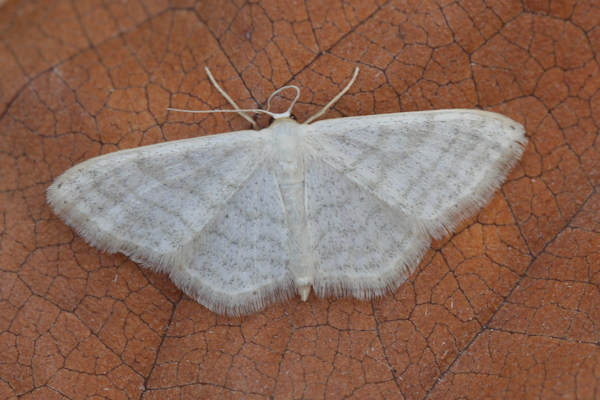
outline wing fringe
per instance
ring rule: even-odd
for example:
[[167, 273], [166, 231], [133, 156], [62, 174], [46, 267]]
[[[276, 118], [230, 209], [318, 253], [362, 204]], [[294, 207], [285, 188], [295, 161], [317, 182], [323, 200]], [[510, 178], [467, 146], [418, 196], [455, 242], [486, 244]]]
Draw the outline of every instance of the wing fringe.
[[47, 189], [47, 201], [57, 215], [90, 245], [110, 254], [121, 252], [132, 260], [155, 272], [166, 273], [176, 286], [189, 296], [209, 309], [214, 312], [231, 316], [238, 316], [247, 315], [261, 310], [273, 303], [290, 299], [296, 295], [295, 286], [292, 277], [286, 276], [281, 280], [272, 282], [254, 290], [238, 293], [234, 295], [224, 293], [216, 290], [205, 284], [198, 278], [193, 279], [183, 270], [192, 262], [192, 256], [189, 252], [177, 250], [167, 253], [160, 253], [150, 248], [138, 245], [124, 238], [119, 238], [107, 231], [103, 230], [94, 222], [92, 217], [78, 209], [76, 204], [71, 203], [61, 195], [56, 182]]
[[415, 231], [415, 243], [400, 254], [397, 260], [382, 274], [376, 277], [371, 277], [348, 275], [341, 277], [338, 276], [334, 278], [326, 275], [320, 274], [313, 284], [314, 292], [321, 297], [326, 297], [331, 295], [337, 297], [351, 296], [361, 300], [367, 300], [383, 296], [396, 290], [400, 285], [404, 283], [415, 270], [420, 263], [422, 258], [429, 248], [430, 242], [429, 237], [423, 232]]
[[522, 130], [519, 135], [510, 143], [508, 151], [489, 168], [485, 178], [480, 181], [475, 190], [458, 201], [454, 208], [446, 217], [443, 221], [435, 220], [420, 220], [417, 222], [422, 230], [435, 239], [440, 239], [450, 234], [466, 219], [474, 215], [482, 209], [491, 199], [495, 193], [503, 184], [508, 175], [520, 160], [527, 144], [527, 139], [524, 134], [524, 130]]

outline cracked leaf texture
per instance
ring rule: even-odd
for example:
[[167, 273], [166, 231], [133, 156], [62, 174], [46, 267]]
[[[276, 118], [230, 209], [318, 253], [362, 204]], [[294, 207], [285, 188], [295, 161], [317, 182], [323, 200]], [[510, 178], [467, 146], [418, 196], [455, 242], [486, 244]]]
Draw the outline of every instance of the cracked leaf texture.
[[[0, 8], [0, 350], [0, 398], [44, 399], [351, 398], [598, 398], [600, 391], [600, 193], [600, 57], [600, 6], [596, 1], [426, 1], [190, 1], [7, 1]], [[244, 318], [218, 316], [181, 293], [165, 276], [142, 269], [122, 255], [106, 255], [89, 246], [54, 215], [45, 203], [45, 190], [54, 179], [70, 167], [93, 156], [148, 144], [250, 128], [245, 120], [229, 115], [167, 115], [168, 105], [199, 109], [227, 107], [205, 77], [205, 64], [217, 74], [226, 91], [243, 107], [262, 106], [273, 90], [289, 83], [302, 87], [302, 96], [294, 111], [300, 121], [315, 112], [342, 88], [356, 64], [362, 68], [356, 84], [324, 118], [448, 108], [477, 108], [501, 113], [524, 125], [529, 141], [521, 160], [483, 211], [459, 225], [451, 236], [435, 241], [417, 268], [394, 293], [373, 301], [313, 297], [305, 304], [297, 298]]]

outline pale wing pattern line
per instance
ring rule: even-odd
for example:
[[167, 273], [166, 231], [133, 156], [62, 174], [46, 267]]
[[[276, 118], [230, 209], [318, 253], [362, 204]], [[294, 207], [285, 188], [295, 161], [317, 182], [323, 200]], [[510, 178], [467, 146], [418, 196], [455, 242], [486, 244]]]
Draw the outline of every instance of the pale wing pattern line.
[[385, 202], [413, 217], [422, 229], [435, 238], [441, 238], [456, 227], [461, 221], [484, 206], [520, 158], [526, 143], [523, 126], [499, 114], [474, 110], [440, 110], [432, 111], [376, 115], [325, 120], [314, 123], [305, 131], [304, 140], [311, 151], [332, 167]]
[[338, 171], [316, 156], [308, 155], [306, 171], [306, 208], [314, 255], [316, 273], [313, 285], [315, 291], [320, 297], [332, 294], [339, 296], [351, 295], [360, 299], [364, 299], [382, 295], [402, 283], [415, 268], [429, 244], [429, 238], [420, 230], [414, 219], [397, 208], [391, 206]]
[[230, 198], [226, 206], [208, 223], [203, 231], [184, 247], [184, 252], [193, 256], [191, 263], [184, 268], [185, 274], [171, 275], [175, 283], [187, 293], [213, 311], [235, 315], [247, 314], [262, 309], [273, 302], [286, 299], [295, 294], [294, 285], [294, 278], [289, 269], [290, 259], [298, 254], [290, 254], [289, 241], [289, 228], [286, 221], [285, 209], [269, 158], [262, 165], [258, 167], [239, 191]]
[[[214, 299], [209, 301], [212, 295], [201, 297], [204, 304], [221, 312], [236, 313], [253, 311], [264, 306], [268, 298], [281, 298], [290, 281], [285, 270], [289, 256], [286, 249], [287, 229], [283, 224], [281, 200], [275, 197], [278, 193], [273, 176], [263, 168], [269, 157], [264, 132], [242, 131], [231, 133], [165, 143], [112, 153], [91, 159], [74, 167], [58, 178], [48, 190], [48, 200], [57, 214], [94, 246], [110, 252], [121, 252], [157, 270], [169, 273], [176, 284], [198, 299], [200, 291], [191, 291], [193, 285], [204, 287], [204, 293], [213, 293]], [[237, 220], [238, 234], [252, 233], [234, 243], [247, 247], [237, 255], [248, 261], [248, 265], [258, 265], [256, 277], [241, 275], [246, 281], [245, 289], [229, 279], [232, 275], [232, 259], [209, 265], [199, 261], [204, 257], [208, 262], [216, 260], [206, 255], [211, 252], [210, 244], [205, 239], [209, 234], [218, 236], [217, 224], [230, 234], [235, 230], [218, 219], [225, 215], [250, 208], [239, 203], [242, 195], [258, 208], [246, 225]], [[219, 267], [230, 275], [227, 279], [218, 279]], [[240, 294], [237, 298], [226, 294], [230, 288]], [[260, 258], [270, 252], [272, 258]], [[218, 281], [223, 285], [209, 288]], [[280, 235], [275, 240], [271, 235]]]

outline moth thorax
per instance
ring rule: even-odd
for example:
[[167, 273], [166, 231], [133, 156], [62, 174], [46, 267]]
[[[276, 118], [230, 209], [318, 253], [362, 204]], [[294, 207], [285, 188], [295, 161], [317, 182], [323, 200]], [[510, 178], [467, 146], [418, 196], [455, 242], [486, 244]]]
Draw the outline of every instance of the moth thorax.
[[273, 156], [275, 163], [276, 173], [280, 184], [298, 184], [304, 181], [304, 166], [299, 133], [301, 125], [288, 118], [280, 120], [276, 120], [270, 127], [273, 143]]

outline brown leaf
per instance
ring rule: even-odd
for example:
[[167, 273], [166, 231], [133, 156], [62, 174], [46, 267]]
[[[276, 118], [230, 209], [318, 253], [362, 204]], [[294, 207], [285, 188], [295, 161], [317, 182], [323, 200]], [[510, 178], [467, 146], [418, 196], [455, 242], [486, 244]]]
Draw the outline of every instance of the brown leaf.
[[[592, 1], [357, 1], [191, 1], [9, 1], [0, 7], [0, 351], [0, 397], [25, 399], [96, 398], [190, 399], [205, 398], [417, 398], [490, 397], [593, 398], [600, 392], [600, 138], [599, 6]], [[215, 315], [182, 294], [164, 275], [150, 273], [120, 255], [106, 255], [87, 245], [48, 209], [44, 191], [54, 178], [73, 165], [98, 154], [170, 140], [248, 128], [248, 122], [234, 115], [167, 115], [166, 106], [194, 109], [226, 107], [226, 102], [209, 83], [202, 67], [209, 66], [228, 92], [242, 107], [262, 106], [273, 89], [292, 83], [303, 89], [295, 114], [301, 121], [328, 101], [346, 82], [356, 64], [362, 71], [349, 93], [326, 115], [330, 117], [442, 108], [481, 108], [501, 112], [524, 124], [530, 140], [523, 159], [491, 202], [449, 237], [434, 244], [415, 273], [396, 292], [369, 303], [348, 299], [296, 299], [248, 317], [233, 319]]]

